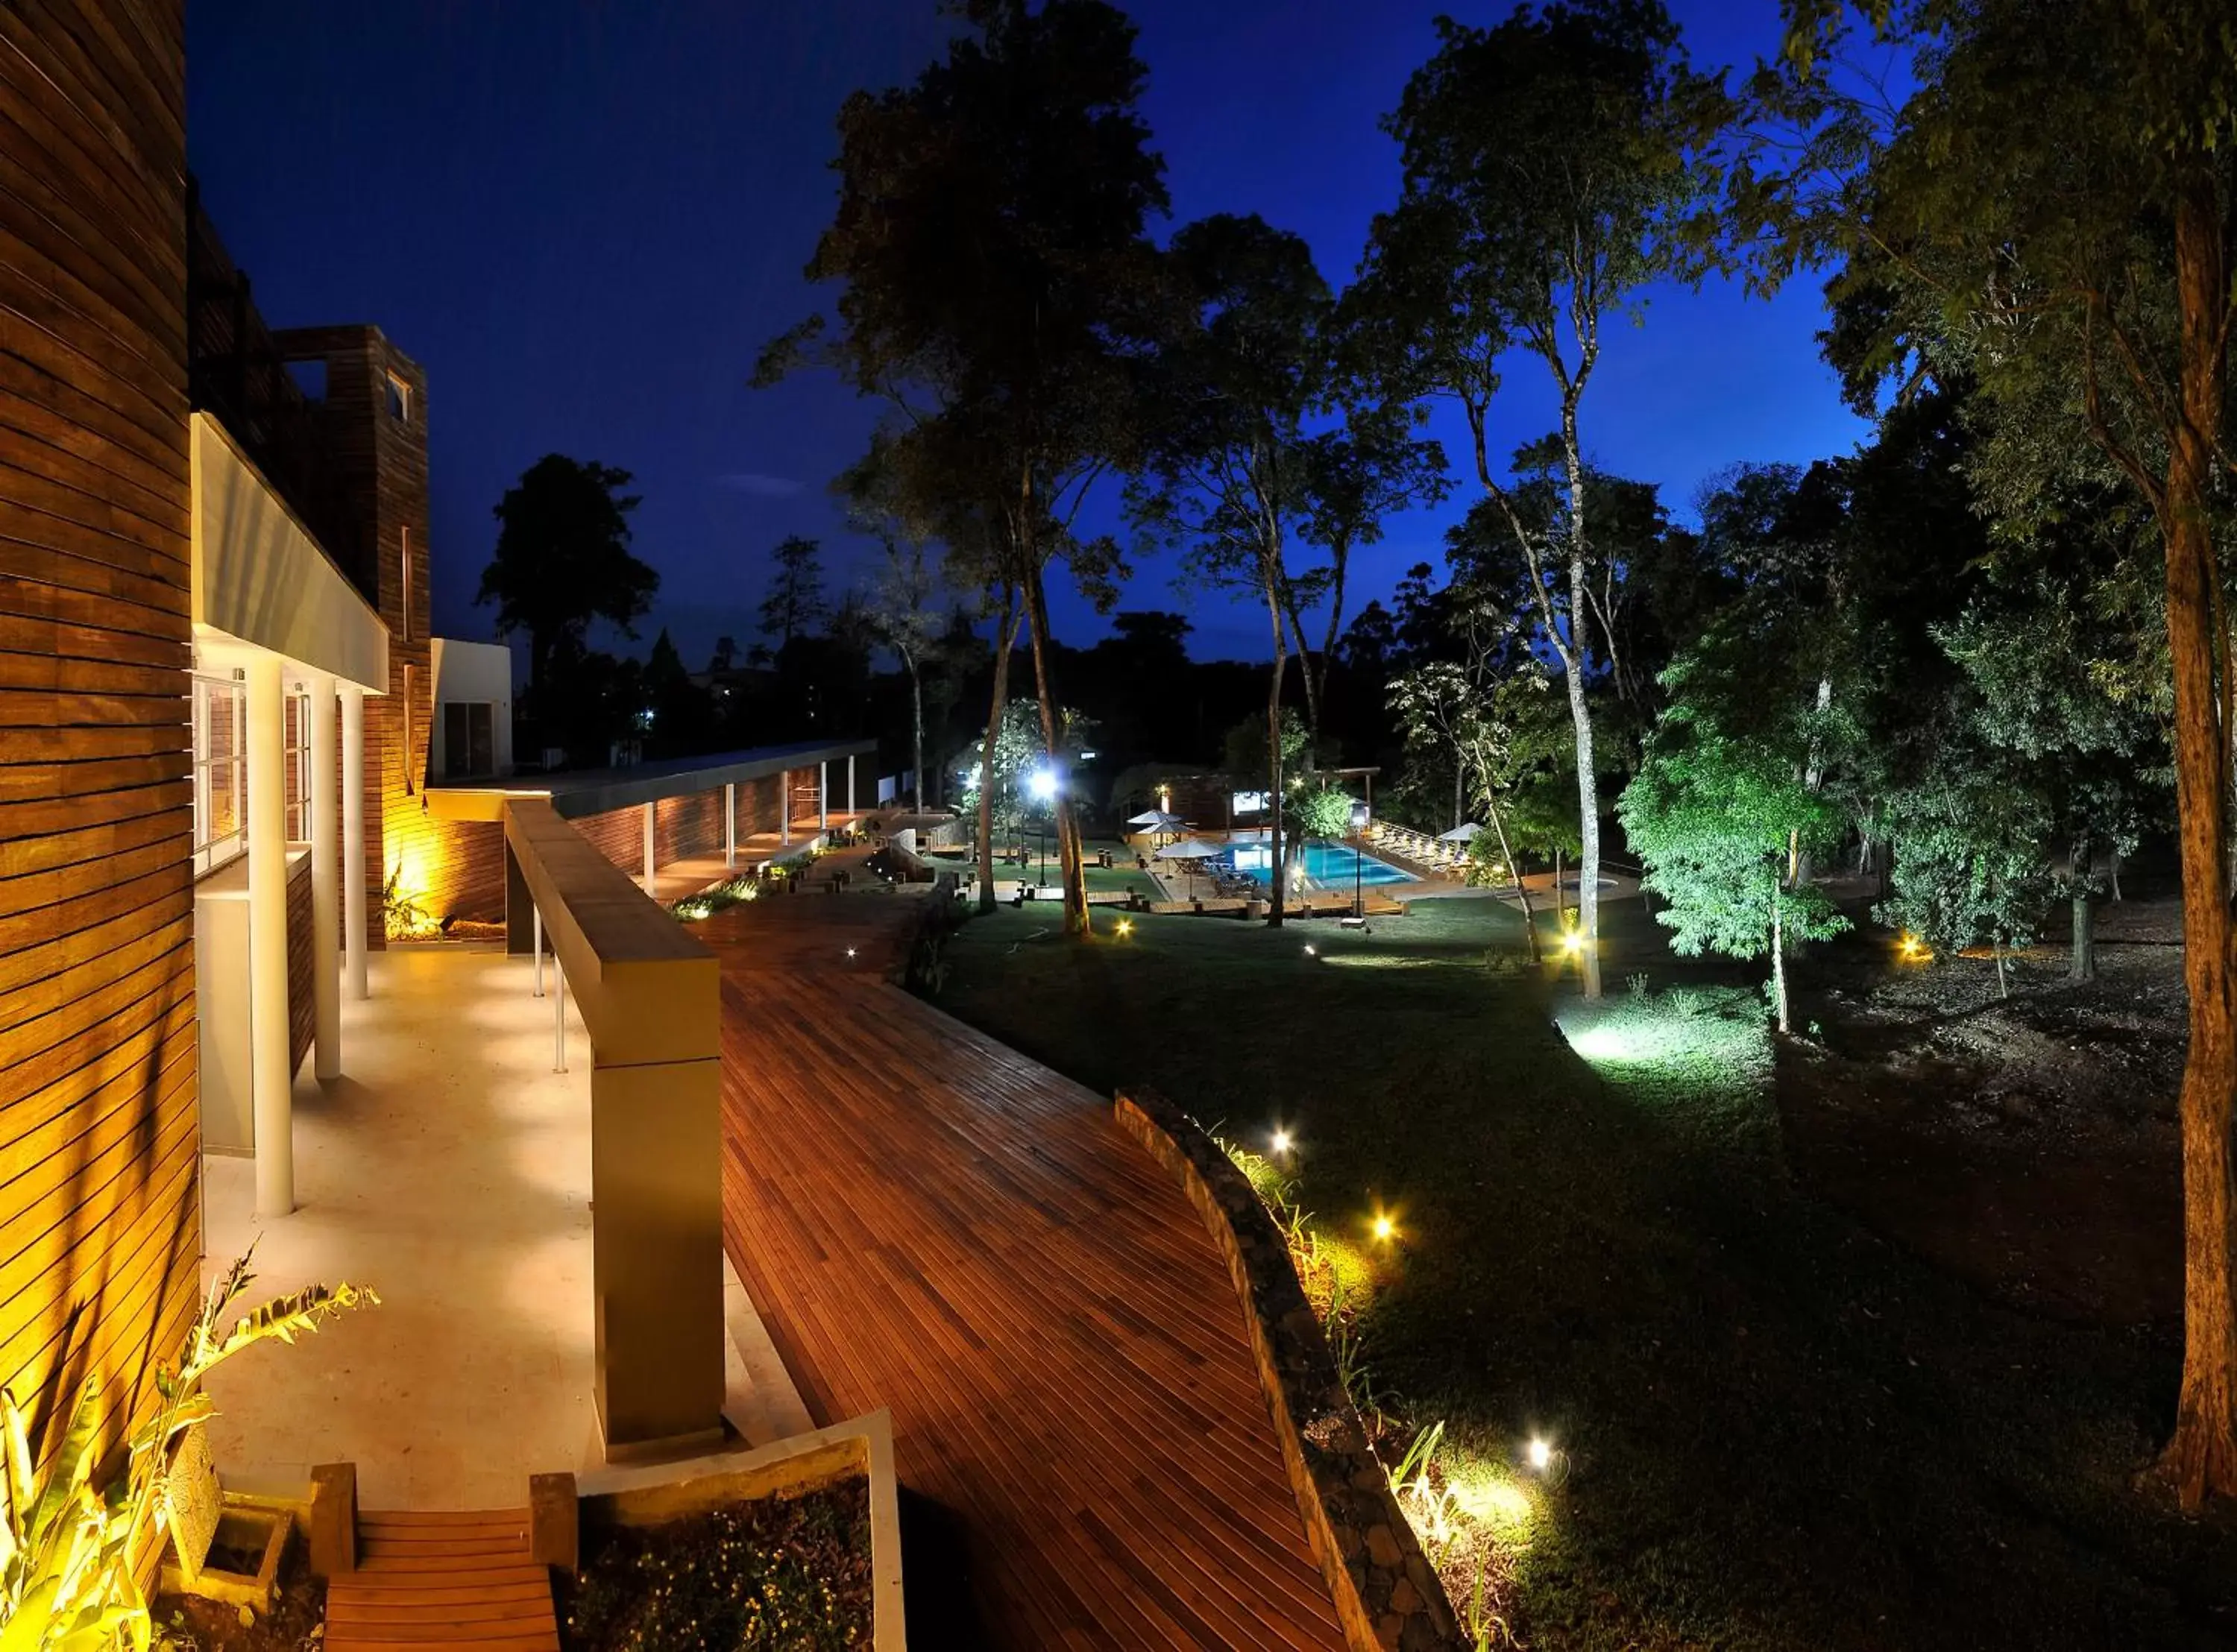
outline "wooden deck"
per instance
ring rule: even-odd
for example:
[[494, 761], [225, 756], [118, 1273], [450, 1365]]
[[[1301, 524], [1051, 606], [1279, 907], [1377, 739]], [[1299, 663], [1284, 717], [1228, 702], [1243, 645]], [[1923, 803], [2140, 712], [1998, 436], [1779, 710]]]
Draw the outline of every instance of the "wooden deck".
[[[1108, 1102], [959, 1024], [884, 981], [919, 895], [858, 893], [762, 900], [694, 926], [724, 958], [725, 1240], [739, 1274], [818, 1424], [890, 1406], [903, 1487], [937, 1507], [906, 1552], [913, 1630], [930, 1642], [1023, 1648], [1341, 1648], [1343, 1641], [1285, 1476], [1231, 1283], [1197, 1214], [1162, 1170], [1117, 1131]], [[925, 1530], [953, 1533], [953, 1556], [924, 1542]]]

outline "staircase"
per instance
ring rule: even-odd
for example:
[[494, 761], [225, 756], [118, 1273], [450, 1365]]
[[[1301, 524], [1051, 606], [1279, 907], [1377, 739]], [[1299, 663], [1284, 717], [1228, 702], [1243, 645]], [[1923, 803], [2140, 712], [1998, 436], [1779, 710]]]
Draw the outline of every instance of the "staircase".
[[468, 1647], [485, 1652], [559, 1652], [549, 1570], [531, 1559], [529, 1510], [523, 1509], [495, 1511], [359, 1514], [356, 1570], [329, 1580], [325, 1645], [328, 1652], [399, 1652], [399, 1648]]

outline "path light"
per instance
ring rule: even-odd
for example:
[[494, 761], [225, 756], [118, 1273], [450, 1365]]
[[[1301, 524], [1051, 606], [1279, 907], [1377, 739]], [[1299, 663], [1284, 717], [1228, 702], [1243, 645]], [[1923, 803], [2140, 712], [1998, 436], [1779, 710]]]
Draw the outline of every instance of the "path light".
[[1273, 1152], [1277, 1155], [1287, 1155], [1292, 1145], [1290, 1134], [1284, 1129], [1276, 1128], [1271, 1134], [1271, 1145]]
[[1379, 1214], [1373, 1219], [1372, 1228], [1373, 1238], [1379, 1243], [1388, 1244], [1396, 1239], [1397, 1231], [1393, 1218], [1387, 1214]]
[[1303, 955], [1309, 958], [1317, 957], [1316, 950], [1313, 944], [1308, 943], [1303, 947]]
[[1123, 918], [1116, 921], [1115, 932], [1120, 938], [1131, 937], [1133, 928], [1132, 919]]
[[1527, 1452], [1529, 1465], [1534, 1471], [1543, 1474], [1550, 1465], [1553, 1453], [1549, 1443], [1541, 1437], [1534, 1437], [1528, 1444]]
[[856, 958], [856, 948], [848, 945], [846, 949], [846, 957], [850, 960]]
[[1561, 943], [1562, 950], [1572, 958], [1580, 956], [1585, 947], [1585, 940], [1580, 931], [1574, 928], [1565, 931]]

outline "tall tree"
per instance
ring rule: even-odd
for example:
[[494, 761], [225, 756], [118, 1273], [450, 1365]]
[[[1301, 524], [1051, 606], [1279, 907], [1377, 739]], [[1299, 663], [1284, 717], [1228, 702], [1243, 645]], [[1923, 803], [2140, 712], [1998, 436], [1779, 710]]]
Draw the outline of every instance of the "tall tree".
[[1785, 957], [1795, 943], [1835, 935], [1848, 925], [1824, 890], [1796, 877], [1795, 842], [1823, 835], [1836, 823], [1836, 812], [1804, 780], [1802, 756], [1810, 747], [1810, 734], [1799, 717], [1762, 720], [1745, 732], [1727, 727], [1692, 701], [1685, 680], [1692, 661], [1683, 657], [1669, 672], [1672, 702], [1648, 739], [1646, 760], [1618, 801], [1619, 817], [1646, 870], [1642, 884], [1663, 900], [1656, 918], [1673, 931], [1673, 949], [1689, 957], [1706, 950], [1744, 959], [1769, 956], [1770, 994], [1778, 1030], [1792, 1028]]
[[944, 631], [947, 617], [937, 573], [921, 541], [890, 536], [883, 539], [884, 561], [867, 596], [865, 610], [877, 638], [898, 657], [909, 681], [912, 713], [914, 797], [917, 808], [926, 807], [924, 678]]
[[659, 581], [657, 571], [630, 554], [629, 518], [640, 499], [621, 493], [632, 479], [627, 471], [550, 453], [528, 469], [493, 509], [500, 527], [495, 555], [483, 572], [475, 602], [497, 604], [499, 635], [525, 632], [530, 642], [530, 697], [542, 707], [555, 658], [562, 650], [581, 654], [591, 622], [603, 618], [632, 638], [634, 622], [647, 612]]
[[759, 629], [764, 636], [774, 638], [780, 652], [799, 637], [808, 635], [829, 618], [830, 609], [825, 596], [820, 544], [816, 540], [796, 535], [785, 537], [773, 550], [771, 586], [759, 610]]
[[[1438, 19], [1439, 51], [1414, 76], [1385, 128], [1401, 142], [1405, 178], [1399, 206], [1376, 220], [1354, 300], [1373, 373], [1401, 400], [1436, 395], [1457, 399], [1468, 422], [1475, 476], [1528, 564], [1542, 642], [1563, 665], [1574, 730], [1581, 843], [1579, 911], [1586, 995], [1601, 991], [1597, 950], [1599, 822], [1590, 683], [1610, 644], [1595, 600], [1580, 405], [1600, 361], [1604, 318], [1641, 305], [1649, 283], [1698, 274], [1717, 173], [1712, 152], [1732, 114], [1719, 78], [1690, 69], [1675, 26], [1657, 0], [1582, 0], [1517, 12], [1488, 30]], [[1549, 376], [1559, 412], [1549, 450], [1560, 466], [1567, 498], [1558, 539], [1495, 471], [1488, 446], [1488, 422], [1510, 349], [1533, 356]]]
[[[1116, 546], [1075, 537], [1071, 527], [1087, 490], [1131, 446], [1136, 358], [1165, 322], [1158, 261], [1145, 224], [1167, 205], [1163, 168], [1138, 109], [1145, 76], [1128, 19], [1103, 0], [964, 0], [965, 30], [907, 87], [850, 96], [840, 113], [839, 206], [807, 270], [810, 279], [840, 284], [835, 329], [814, 319], [764, 354], [762, 379], [805, 359], [824, 361], [862, 393], [884, 397], [900, 411], [886, 438], [908, 459], [899, 466], [907, 512], [954, 549], [950, 530], [966, 517], [995, 531], [993, 541], [965, 536], [979, 589], [1015, 593], [1032, 642], [1045, 750], [1061, 764], [1060, 718], [1045, 583], [1048, 564], [1064, 559], [1094, 598], [1108, 602]], [[1073, 787], [1063, 787], [1055, 804], [1068, 933], [1089, 933]]]
[[2234, 241], [2237, 243], [2237, 60], [2222, 0], [1868, 0], [1864, 15], [1916, 54], [1917, 89], [1899, 109], [1846, 89], [1837, 70], [1854, 22], [1845, 0], [1789, 0], [1785, 64], [1759, 77], [1759, 89], [1815, 139], [1798, 161], [1752, 178], [1742, 207], [1778, 232], [1765, 273], [1772, 280], [1811, 259], [1838, 258], [1868, 376], [1906, 385], [1958, 370], [1973, 375], [1989, 403], [2022, 414], [2038, 461], [2063, 444], [2090, 444], [2155, 515], [2164, 551], [2163, 602], [2172, 682], [2190, 1037], [2181, 1101], [2186, 1219], [2185, 1359], [2175, 1424], [2164, 1463], [2185, 1507], [2237, 1491], [2237, 1181], [2230, 1137], [2237, 1094], [2237, 944], [2229, 866], [2237, 690], [2210, 497], [2227, 457]]
[[1305, 426], [1329, 385], [1330, 293], [1302, 238], [1250, 217], [1219, 214], [1185, 227], [1174, 236], [1169, 253], [1176, 286], [1190, 306], [1189, 325], [1167, 344], [1151, 377], [1160, 411], [1151, 435], [1148, 471], [1128, 490], [1129, 511], [1138, 523], [1185, 545], [1191, 566], [1211, 584], [1248, 591], [1264, 609], [1270, 633], [1271, 659], [1266, 705], [1270, 885], [1268, 925], [1282, 927], [1287, 885], [1282, 800], [1288, 791], [1280, 732], [1293, 618], [1301, 603], [1289, 556], [1307, 511], [1312, 470]]

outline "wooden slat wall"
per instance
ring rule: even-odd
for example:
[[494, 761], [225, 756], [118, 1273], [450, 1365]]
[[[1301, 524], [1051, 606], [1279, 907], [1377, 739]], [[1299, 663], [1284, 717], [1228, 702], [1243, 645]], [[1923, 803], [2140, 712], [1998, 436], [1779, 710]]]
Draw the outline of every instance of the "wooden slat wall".
[[196, 1075], [189, 849], [189, 477], [185, 310], [184, 74], [181, 0], [29, 0], [0, 8], [0, 1383], [49, 1407], [89, 1370], [120, 1399], [144, 1398], [154, 1361], [174, 1357], [197, 1299]]
[[316, 1012], [313, 955], [313, 859], [307, 853], [291, 867], [286, 892], [286, 929], [289, 1020], [289, 1074], [299, 1071], [315, 1039]]

